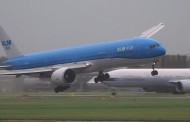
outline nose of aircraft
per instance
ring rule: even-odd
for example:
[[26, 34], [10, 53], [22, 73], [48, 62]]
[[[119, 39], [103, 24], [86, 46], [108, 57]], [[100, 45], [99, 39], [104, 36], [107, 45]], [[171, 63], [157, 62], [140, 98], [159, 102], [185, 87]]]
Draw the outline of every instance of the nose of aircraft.
[[166, 54], [166, 50], [165, 47], [161, 46], [160, 46], [158, 50], [160, 56], [161, 56]]

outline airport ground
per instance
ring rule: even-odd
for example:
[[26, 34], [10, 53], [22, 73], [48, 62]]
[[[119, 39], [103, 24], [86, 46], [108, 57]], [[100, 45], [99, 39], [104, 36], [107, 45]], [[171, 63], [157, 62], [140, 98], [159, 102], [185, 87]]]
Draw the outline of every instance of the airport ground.
[[111, 96], [109, 92], [68, 92], [57, 94], [50, 92], [28, 92], [26, 93], [0, 93], [0, 121], [32, 120], [49, 121], [190, 121], [190, 94], [178, 95], [159, 93], [131, 92], [120, 92], [115, 96]]

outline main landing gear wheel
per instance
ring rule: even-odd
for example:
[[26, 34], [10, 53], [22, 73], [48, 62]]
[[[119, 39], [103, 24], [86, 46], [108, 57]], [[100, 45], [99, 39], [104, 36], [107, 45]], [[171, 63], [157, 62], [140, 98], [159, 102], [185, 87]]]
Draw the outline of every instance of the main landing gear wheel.
[[95, 78], [94, 79], [95, 84], [96, 83], [100, 82], [99, 81], [97, 77]]
[[109, 74], [108, 73], [104, 74], [103, 71], [100, 71], [97, 77], [95, 78], [94, 79], [95, 83], [101, 82], [105, 81], [105, 80], [110, 78]]
[[114, 96], [118, 95], [117, 94], [117, 92], [116, 91], [112, 91], [111, 95]]
[[62, 91], [66, 90], [70, 88], [70, 86], [58, 86], [56, 87], [55, 87], [54, 91], [56, 92], [54, 93], [64, 92]]

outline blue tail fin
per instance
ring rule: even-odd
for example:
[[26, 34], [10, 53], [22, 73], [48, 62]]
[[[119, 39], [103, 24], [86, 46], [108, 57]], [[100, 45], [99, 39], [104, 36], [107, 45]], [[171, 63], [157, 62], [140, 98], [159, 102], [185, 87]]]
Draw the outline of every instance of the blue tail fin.
[[6, 54], [8, 59], [15, 57], [22, 54], [20, 52], [19, 50], [14, 43], [7, 34], [1, 26], [0, 27], [0, 37], [1, 45], [3, 46], [5, 53]]

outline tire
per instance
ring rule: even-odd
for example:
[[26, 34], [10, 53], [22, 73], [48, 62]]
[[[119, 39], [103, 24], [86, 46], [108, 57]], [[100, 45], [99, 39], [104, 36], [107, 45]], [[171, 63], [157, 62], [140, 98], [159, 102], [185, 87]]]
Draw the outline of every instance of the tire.
[[153, 76], [158, 75], [158, 71], [156, 70], [155, 70], [151, 72], [152, 77]]
[[105, 80], [109, 79], [110, 77], [110, 76], [107, 72], [105, 75]]
[[94, 78], [94, 82], [97, 83], [99, 82], [98, 78]]

